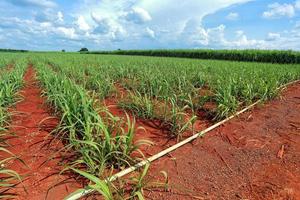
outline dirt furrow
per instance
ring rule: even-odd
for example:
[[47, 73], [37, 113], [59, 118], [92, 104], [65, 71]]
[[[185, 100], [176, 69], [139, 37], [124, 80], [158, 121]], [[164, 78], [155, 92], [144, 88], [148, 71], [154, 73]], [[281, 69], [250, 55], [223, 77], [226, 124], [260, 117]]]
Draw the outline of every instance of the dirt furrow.
[[21, 159], [22, 159], [25, 165], [17, 160], [10, 164], [9, 168], [14, 170], [23, 176], [23, 182], [12, 189], [9, 192], [17, 195], [16, 199], [25, 199], [38, 200], [45, 199], [54, 200], [61, 199], [76, 188], [80, 187], [74, 180], [62, 175], [58, 173], [64, 168], [58, 164], [64, 156], [57, 152], [63, 147], [61, 141], [54, 139], [50, 133], [58, 125], [58, 119], [52, 116], [45, 103], [45, 98], [41, 97], [41, 91], [36, 80], [36, 73], [33, 66], [29, 66], [24, 76], [25, 86], [19, 93], [23, 96], [23, 100], [17, 103], [15, 107], [11, 109], [13, 115], [11, 125], [10, 132], [14, 134], [14, 137], [9, 137], [8, 142], [10, 145], [9, 150]]
[[[128, 97], [128, 91], [123, 87], [119, 84], [116, 84], [115, 87], [117, 92], [118, 93], [114, 96], [109, 97], [103, 100], [103, 105], [107, 107], [110, 113], [117, 117], [123, 118], [123, 120], [127, 121], [127, 114], [131, 122], [135, 121], [135, 131], [136, 129], [134, 140], [136, 141], [141, 140], [145, 140], [149, 141], [153, 144], [149, 146], [147, 145], [142, 145], [139, 149], [143, 152], [144, 156], [149, 157], [160, 152], [165, 149], [176, 144], [178, 139], [172, 138], [169, 131], [165, 128], [161, 127], [161, 124], [159, 120], [152, 120], [144, 119], [137, 117], [130, 111], [126, 111], [118, 106], [118, 102]], [[195, 123], [194, 128], [195, 132], [203, 130], [211, 125], [209, 121], [203, 118], [199, 117]], [[182, 134], [183, 139], [191, 136], [191, 131]]]

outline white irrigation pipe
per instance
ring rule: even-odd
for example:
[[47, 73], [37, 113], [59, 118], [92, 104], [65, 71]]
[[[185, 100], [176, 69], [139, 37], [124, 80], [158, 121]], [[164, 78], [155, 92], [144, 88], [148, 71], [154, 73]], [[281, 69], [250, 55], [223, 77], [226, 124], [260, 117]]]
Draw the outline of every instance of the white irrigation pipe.
[[[112, 182], [136, 170], [141, 167], [145, 166], [148, 163], [150, 163], [164, 156], [169, 153], [186, 144], [189, 143], [194, 140], [205, 135], [205, 134], [218, 127], [235, 117], [247, 111], [252, 108], [263, 100], [259, 100], [254, 103], [240, 111], [225, 119], [194, 135], [170, 147], [144, 160], [139, 163], [120, 172], [108, 178], [106, 181]], [[90, 193], [94, 192], [94, 190], [92, 189], [83, 189], [85, 190], [80, 190], [78, 193], [74, 194], [70, 197], [64, 199], [66, 200], [77, 200], [81, 198]], [[284, 85], [278, 88], [279, 89], [283, 88], [287, 86], [295, 83], [299, 81], [300, 81], [300, 80], [297, 80]]]

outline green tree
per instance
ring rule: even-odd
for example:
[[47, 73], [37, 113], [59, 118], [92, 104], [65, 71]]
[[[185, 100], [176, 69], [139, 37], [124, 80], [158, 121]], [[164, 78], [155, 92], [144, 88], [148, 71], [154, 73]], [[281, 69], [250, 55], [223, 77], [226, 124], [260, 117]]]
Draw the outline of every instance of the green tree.
[[88, 49], [86, 48], [81, 48], [79, 52], [88, 52]]

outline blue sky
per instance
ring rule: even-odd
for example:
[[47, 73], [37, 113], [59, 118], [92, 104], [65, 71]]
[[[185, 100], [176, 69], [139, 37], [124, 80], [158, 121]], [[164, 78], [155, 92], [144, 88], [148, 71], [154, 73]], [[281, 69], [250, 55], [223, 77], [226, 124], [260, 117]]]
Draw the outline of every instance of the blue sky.
[[11, 48], [37, 50], [58, 50], [65, 49], [69, 51], [75, 51], [83, 47], [95, 50], [136, 49], [179, 48], [246, 49], [254, 48], [259, 49], [287, 49], [300, 50], [300, 0], [212, 0], [206, 1], [194, 0], [73, 0], [0, 0], [0, 48]]

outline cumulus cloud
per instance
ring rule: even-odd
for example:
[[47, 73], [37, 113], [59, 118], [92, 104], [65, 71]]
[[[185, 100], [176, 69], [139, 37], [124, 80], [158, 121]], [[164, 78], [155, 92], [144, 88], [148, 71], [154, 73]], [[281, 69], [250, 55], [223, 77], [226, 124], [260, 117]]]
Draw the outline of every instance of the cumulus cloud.
[[[10, 13], [0, 14], [0, 21], [1, 37], [7, 39], [8, 44], [26, 45], [31, 47], [58, 48], [56, 46], [67, 45], [63, 48], [74, 47], [76, 51], [78, 47], [85, 46], [96, 49], [103, 47], [107, 49], [147, 48], [249, 48], [300, 48], [299, 43], [300, 36], [299, 32], [300, 24], [291, 19], [290, 29], [285, 32], [272, 32], [272, 27], [259, 35], [265, 39], [257, 39], [256, 35], [252, 37], [251, 32], [244, 32], [242, 24], [236, 31], [232, 27], [226, 28], [231, 24], [226, 21], [222, 24], [210, 26], [203, 22], [205, 16], [213, 14], [221, 10], [222, 14], [227, 12], [223, 8], [237, 4], [249, 2], [253, 0], [212, 0], [208, 1], [190, 0], [181, 1], [167, 0], [138, 0], [100, 0], [83, 0], [73, 4], [69, 13], [60, 12], [65, 10], [65, 4], [59, 4], [63, 1], [45, 0], [2, 0], [0, 4], [0, 12], [4, 7], [14, 8], [18, 14], [10, 16]], [[267, 9], [267, 3], [264, 3], [266, 8], [263, 17], [270, 19], [297, 16], [300, 0], [289, 3], [272, 3]], [[226, 20], [236, 20], [240, 18], [239, 13], [228, 11]]]
[[151, 29], [148, 27], [146, 29], [146, 36], [150, 37], [151, 38], [155, 38], [155, 32]]
[[9, 27], [10, 33], [19, 32], [29, 37], [34, 37], [34, 38], [42, 36], [46, 36], [55, 35], [69, 39], [75, 39], [79, 36], [76, 33], [75, 29], [73, 27], [69, 27], [61, 26], [56, 27], [56, 25], [51, 22], [40, 22], [33, 20], [25, 20], [16, 17], [12, 18], [0, 18], [0, 20], [4, 20], [6, 21], [6, 25], [5, 26]]
[[261, 40], [249, 39], [248, 38], [246, 35], [242, 35], [238, 40], [229, 42], [229, 46], [231, 46], [233, 48], [264, 48], [265, 41]]
[[60, 11], [58, 12], [57, 13], [57, 21], [59, 22], [63, 22], [64, 20], [64, 16], [62, 12]]
[[118, 27], [118, 28], [114, 30], [109, 34], [111, 41], [115, 42], [119, 42], [124, 40], [126, 36], [126, 32], [122, 27]]
[[281, 35], [278, 33], [268, 33], [268, 35], [266, 39], [268, 41], [274, 41], [280, 39]]
[[94, 30], [95, 33], [105, 34], [108, 33], [114, 29], [118, 26], [114, 20], [113, 22], [113, 19], [107, 17], [103, 17], [95, 13], [91, 13], [92, 18], [97, 25], [95, 29]]
[[[180, 48], [179, 42], [189, 44], [193, 44], [182, 37], [180, 41], [178, 39], [182, 35], [181, 33], [184, 28], [187, 21], [193, 20], [197, 21], [198, 25], [201, 24], [202, 18], [207, 15], [215, 12], [223, 8], [239, 3], [247, 2], [252, 0], [215, 0], [207, 1], [189, 0], [177, 2], [174, 5], [174, 0], [150, 0], [152, 1], [144, 0], [137, 1], [135, 0], [103, 0], [99, 1], [93, 0], [83, 0], [81, 4], [74, 8], [75, 16], [74, 23], [78, 34], [85, 34], [84, 37], [91, 41], [101, 40], [100, 43], [108, 48], [114, 44], [110, 42], [122, 41], [126, 48], [135, 48], [147, 43], [146, 47], [153, 48], [154, 45], [162, 47], [167, 47], [174, 48], [177, 42]], [[199, 41], [199, 38], [195, 36], [189, 36], [191, 41], [195, 40]], [[155, 38], [155, 42], [151, 43], [144, 38]], [[80, 16], [84, 17], [86, 23], [81, 19], [81, 23], [78, 20]], [[79, 24], [87, 24], [86, 29], [79, 25]], [[207, 40], [204, 36], [203, 43]], [[206, 30], [202, 30], [204, 35]], [[198, 34], [201, 30], [199, 27]], [[88, 32], [88, 37], [85, 36]]]
[[52, 8], [56, 6], [56, 3], [54, 1], [50, 0], [9, 0], [8, 2], [16, 6], [25, 7], [39, 7]]
[[[62, 48], [72, 50], [76, 50], [83, 46], [82, 43], [84, 40], [89, 42], [90, 38], [82, 37], [77, 33], [75, 28], [69, 25], [57, 24], [50, 22], [38, 22], [33, 19], [23, 19], [16, 17], [0, 17], [0, 20], [7, 22], [3, 25], [6, 27], [4, 32], [0, 34], [4, 37], [6, 41], [2, 48], [17, 48], [24, 49], [47, 50], [60, 50], [56, 48]], [[2, 22], [0, 28], [0, 30], [2, 26]]]
[[137, 7], [133, 7], [130, 11], [126, 13], [125, 18], [129, 21], [131, 21], [138, 24], [144, 23], [152, 20], [152, 17], [150, 15], [145, 9]]
[[77, 37], [76, 32], [75, 34], [75, 30], [74, 28], [58, 27], [57, 29], [56, 27], [56, 32], [61, 35], [67, 38], [68, 39], [76, 39]]
[[243, 34], [244, 36], [244, 31], [243, 30], [240, 30], [236, 31], [236, 37], [238, 37], [238, 38], [242, 36]]
[[263, 17], [269, 19], [276, 18], [287, 17], [291, 18], [295, 16], [295, 9], [293, 4], [286, 4], [288, 3], [281, 4], [277, 3], [273, 3], [268, 6], [269, 10], [264, 12], [263, 13]]
[[209, 40], [210, 44], [217, 44], [219, 43], [224, 44], [226, 43], [225, 34], [224, 32], [226, 27], [226, 26], [222, 24], [214, 28], [211, 28], [207, 29], [207, 32], [209, 36]]
[[226, 17], [226, 19], [231, 20], [237, 20], [239, 18], [239, 14], [234, 12], [229, 13]]
[[78, 26], [79, 30], [84, 31], [89, 31], [91, 28], [89, 24], [87, 23], [84, 17], [80, 15], [77, 19], [76, 24]]
[[236, 31], [236, 35], [235, 39], [231, 40], [227, 39], [225, 35], [226, 27], [225, 25], [221, 24], [218, 26], [209, 28], [205, 28], [200, 24], [195, 24], [195, 21], [191, 21], [186, 24], [186, 26], [182, 34], [182, 39], [186, 38], [186, 39], [192, 47], [197, 47], [197, 48], [201, 47], [210, 48], [264, 48], [266, 45], [266, 41], [262, 40], [249, 39], [243, 30]]
[[201, 24], [202, 23], [197, 20], [193, 19], [190, 19], [185, 23], [183, 28], [179, 36], [181, 41], [187, 41], [185, 42], [192, 45], [195, 44], [201, 44], [206, 45], [208, 42], [208, 37], [207, 32], [206, 30], [202, 28]]
[[122, 41], [125, 37], [126, 36], [126, 32], [122, 25], [118, 23], [119, 22], [109, 17], [105, 17], [95, 14], [97, 13], [91, 13], [92, 18], [97, 25], [96, 26], [93, 31], [94, 34], [103, 34], [108, 36], [111, 40], [111, 41], [116, 42]]
[[185, 40], [191, 45], [205, 45], [203, 46], [213, 45], [217, 43], [221, 43], [223, 44], [225, 43], [224, 32], [226, 26], [222, 24], [216, 27], [204, 29], [202, 26], [197, 20], [189, 20], [185, 25], [184, 29], [181, 33], [181, 40]]

